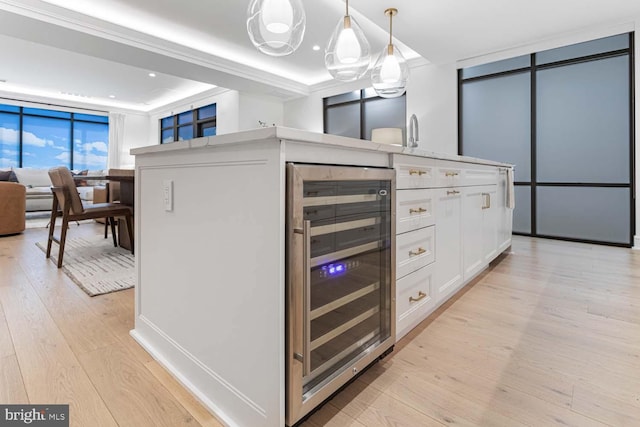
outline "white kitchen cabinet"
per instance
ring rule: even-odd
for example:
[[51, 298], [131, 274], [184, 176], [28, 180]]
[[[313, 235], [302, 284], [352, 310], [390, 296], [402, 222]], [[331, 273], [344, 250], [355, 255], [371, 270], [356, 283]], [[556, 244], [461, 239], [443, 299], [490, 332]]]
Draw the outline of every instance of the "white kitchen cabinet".
[[434, 227], [432, 226], [397, 235], [396, 240], [396, 278], [401, 278], [431, 263], [435, 260]]
[[433, 190], [427, 189], [417, 189], [415, 190], [397, 190], [396, 195], [396, 216], [397, 220], [396, 233], [400, 234], [435, 224], [435, 209], [433, 197]]
[[434, 197], [436, 204], [436, 215], [438, 219], [436, 230], [436, 257], [435, 282], [435, 297], [437, 302], [443, 301], [463, 284], [462, 255], [462, 189], [453, 187], [434, 190]]
[[396, 337], [403, 336], [419, 323], [435, 308], [436, 302], [434, 295], [434, 264], [430, 264], [398, 280], [396, 286], [396, 312], [397, 316], [396, 333]]
[[[463, 280], [467, 282], [480, 271], [495, 257], [497, 250], [497, 219], [497, 207], [495, 203], [497, 192], [497, 185], [476, 186], [466, 187], [462, 190], [463, 197], [463, 212], [462, 217], [463, 227]], [[495, 200], [492, 206], [491, 200]]]
[[496, 201], [498, 218], [497, 223], [498, 249], [498, 253], [501, 253], [511, 246], [512, 234], [513, 210], [508, 207], [507, 203], [508, 181], [506, 168], [500, 168], [499, 172]]

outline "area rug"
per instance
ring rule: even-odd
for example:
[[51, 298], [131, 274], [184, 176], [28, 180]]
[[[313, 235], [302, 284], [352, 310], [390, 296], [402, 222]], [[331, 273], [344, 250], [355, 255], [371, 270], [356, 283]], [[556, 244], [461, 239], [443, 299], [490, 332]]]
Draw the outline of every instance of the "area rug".
[[[101, 236], [93, 236], [91, 237], [67, 238], [65, 247], [62, 270], [67, 276], [90, 296], [94, 296], [126, 289], [134, 287], [136, 280], [134, 256], [127, 250], [120, 247], [114, 247], [112, 238], [105, 239]], [[53, 243], [50, 259], [57, 264], [58, 244]], [[35, 243], [45, 254], [47, 241]]]

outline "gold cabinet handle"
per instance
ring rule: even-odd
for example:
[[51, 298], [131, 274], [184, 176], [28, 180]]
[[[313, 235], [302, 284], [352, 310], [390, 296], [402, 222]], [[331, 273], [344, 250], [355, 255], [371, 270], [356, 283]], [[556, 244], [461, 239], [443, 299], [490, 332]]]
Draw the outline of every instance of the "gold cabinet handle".
[[417, 175], [421, 176], [427, 174], [427, 171], [420, 170], [414, 169], [410, 169], [409, 172], [410, 175]]
[[413, 251], [413, 250], [409, 252], [409, 256], [417, 256], [425, 253], [427, 251], [424, 248], [420, 247], [417, 251]]
[[409, 210], [410, 214], [419, 213], [426, 213], [427, 211], [428, 210], [421, 207], [419, 208], [410, 208]]
[[417, 298], [411, 297], [409, 297], [409, 301], [412, 302], [417, 302], [423, 299], [427, 296], [425, 292], [420, 291], [418, 292], [418, 296]]
[[447, 177], [452, 177], [457, 176], [460, 174], [457, 172], [451, 172], [449, 171], [445, 173], [446, 178]]
[[452, 191], [447, 191], [447, 193], [448, 197], [450, 195], [455, 195], [460, 194], [460, 191], [454, 190], [450, 190]]

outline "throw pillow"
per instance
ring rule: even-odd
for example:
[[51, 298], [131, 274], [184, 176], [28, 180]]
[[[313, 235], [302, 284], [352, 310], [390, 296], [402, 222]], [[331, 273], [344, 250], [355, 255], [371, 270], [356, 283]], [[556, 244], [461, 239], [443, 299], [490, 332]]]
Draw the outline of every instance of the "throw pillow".
[[0, 172], [0, 181], [17, 182], [18, 182], [17, 178], [13, 170], [3, 170], [1, 171]]

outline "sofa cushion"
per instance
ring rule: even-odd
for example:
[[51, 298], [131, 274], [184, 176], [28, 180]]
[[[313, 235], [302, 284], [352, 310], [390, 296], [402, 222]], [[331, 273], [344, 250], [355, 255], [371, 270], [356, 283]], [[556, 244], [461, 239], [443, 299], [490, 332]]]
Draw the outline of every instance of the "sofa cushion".
[[17, 177], [18, 182], [28, 187], [48, 187], [52, 185], [48, 173], [47, 169], [16, 168], [15, 168], [14, 171]]
[[26, 190], [26, 197], [28, 198], [38, 196], [47, 196], [52, 197], [52, 192], [50, 187], [27, 187]]

